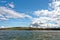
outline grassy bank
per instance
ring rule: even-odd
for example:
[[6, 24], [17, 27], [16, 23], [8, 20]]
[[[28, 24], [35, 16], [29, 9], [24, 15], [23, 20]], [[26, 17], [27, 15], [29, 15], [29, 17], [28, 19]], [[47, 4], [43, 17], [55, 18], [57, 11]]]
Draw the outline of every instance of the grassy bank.
[[37, 28], [25, 27], [14, 27], [12, 28], [0, 28], [0, 30], [60, 30], [60, 28]]

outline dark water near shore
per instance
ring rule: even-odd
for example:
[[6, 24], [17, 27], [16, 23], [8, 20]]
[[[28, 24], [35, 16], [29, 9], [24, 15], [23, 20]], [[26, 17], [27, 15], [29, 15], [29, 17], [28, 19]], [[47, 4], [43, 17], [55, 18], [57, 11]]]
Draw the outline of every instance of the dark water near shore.
[[34, 31], [30, 30], [0, 30], [0, 40], [60, 40], [60, 30], [58, 31], [54, 30], [56, 31], [48, 30], [50, 31], [46, 30], [32, 30]]

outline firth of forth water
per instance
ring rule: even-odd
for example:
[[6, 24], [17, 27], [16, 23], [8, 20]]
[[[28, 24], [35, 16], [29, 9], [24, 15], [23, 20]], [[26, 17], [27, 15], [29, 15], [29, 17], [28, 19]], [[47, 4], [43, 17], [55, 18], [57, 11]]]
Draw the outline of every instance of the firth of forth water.
[[0, 40], [60, 40], [60, 30], [0, 30]]

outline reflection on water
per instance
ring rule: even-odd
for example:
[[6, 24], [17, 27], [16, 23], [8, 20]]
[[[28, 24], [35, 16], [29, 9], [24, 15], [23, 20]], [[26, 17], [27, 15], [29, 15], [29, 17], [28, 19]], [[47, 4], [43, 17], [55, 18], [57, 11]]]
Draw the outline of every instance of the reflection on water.
[[32, 30], [28, 31], [30, 30], [0, 30], [0, 40], [60, 40], [60, 31], [53, 31], [49, 30], [51, 31], [43, 30], [44, 31], [40, 30], [36, 30], [30, 31]]

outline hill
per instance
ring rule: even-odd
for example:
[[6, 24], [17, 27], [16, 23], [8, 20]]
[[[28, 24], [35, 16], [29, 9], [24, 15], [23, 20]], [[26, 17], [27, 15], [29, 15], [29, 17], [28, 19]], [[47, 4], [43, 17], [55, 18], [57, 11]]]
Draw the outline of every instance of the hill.
[[11, 28], [0, 28], [0, 30], [60, 30], [60, 28], [37, 28], [25, 27], [13, 27]]

